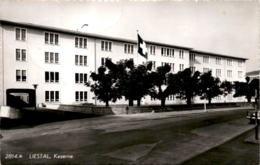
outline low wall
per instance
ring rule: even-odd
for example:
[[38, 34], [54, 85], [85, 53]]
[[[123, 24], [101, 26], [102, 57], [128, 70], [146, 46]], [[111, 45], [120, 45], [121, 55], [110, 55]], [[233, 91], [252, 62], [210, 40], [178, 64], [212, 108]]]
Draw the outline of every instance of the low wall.
[[[126, 105], [113, 105], [109, 107], [100, 106], [86, 105], [59, 105], [59, 107], [55, 108], [56, 110], [63, 111], [80, 113], [84, 114], [103, 115], [108, 115], [129, 114], [141, 113], [158, 112], [165, 112], [174, 111], [193, 110], [203, 109], [205, 104], [194, 104], [190, 106], [189, 106], [185, 104], [180, 104], [182, 105], [168, 105], [164, 107], [162, 107], [159, 105], [151, 105], [147, 106], [145, 105], [138, 107], [136, 106], [130, 107]], [[249, 103], [213, 103], [210, 105], [207, 104], [207, 109], [218, 108], [230, 107], [234, 107], [249, 106], [253, 104]]]
[[[160, 107], [159, 105], [150, 106], [146, 106], [136, 107], [138, 106], [129, 107], [128, 114], [142, 113], [157, 112], [163, 112], [178, 111], [191, 110], [195, 110], [204, 109], [204, 104], [193, 104], [190, 106], [189, 106], [185, 104], [180, 104], [182, 105], [168, 105], [164, 107]], [[213, 103], [210, 105], [206, 104], [207, 108], [207, 109], [231, 107], [239, 107], [243, 106], [247, 107], [252, 105], [252, 103]]]
[[1, 118], [5, 118], [16, 119], [21, 118], [21, 115], [20, 110], [12, 107], [6, 106], [1, 106], [0, 109], [0, 116]]
[[122, 114], [126, 114], [126, 106], [113, 106], [109, 107], [97, 106], [92, 106], [86, 105], [88, 106], [80, 105], [60, 105], [58, 108], [58, 110], [65, 111], [81, 113], [87, 114], [104, 115]]

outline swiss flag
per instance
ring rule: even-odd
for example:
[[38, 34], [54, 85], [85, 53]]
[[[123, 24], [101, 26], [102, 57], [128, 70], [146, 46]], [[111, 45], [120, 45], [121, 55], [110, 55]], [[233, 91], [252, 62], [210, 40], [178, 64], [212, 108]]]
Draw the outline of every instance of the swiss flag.
[[138, 53], [145, 58], [147, 58], [147, 49], [146, 44], [142, 38], [141, 38], [139, 34], [137, 34], [138, 38]]

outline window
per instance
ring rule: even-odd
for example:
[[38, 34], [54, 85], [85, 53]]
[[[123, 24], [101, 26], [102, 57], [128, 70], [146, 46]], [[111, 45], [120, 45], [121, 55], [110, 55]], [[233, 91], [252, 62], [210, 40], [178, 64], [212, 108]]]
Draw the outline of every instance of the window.
[[195, 73], [195, 67], [193, 66], [191, 67], [189, 68], [191, 68], [191, 72], [194, 73]]
[[242, 71], [238, 71], [238, 78], [242, 78], [243, 76], [242, 75]]
[[75, 55], [75, 65], [82, 66], [87, 66], [87, 56], [79, 55]]
[[112, 59], [110, 58], [106, 58], [102, 57], [101, 60], [101, 65], [103, 65], [104, 66], [106, 61], [108, 60], [112, 61]]
[[209, 63], [209, 56], [203, 56], [203, 63]]
[[155, 101], [156, 99], [156, 98], [151, 96], [151, 101]]
[[180, 50], [179, 53], [179, 57], [180, 59], [184, 59], [184, 50]]
[[22, 61], [26, 61], [26, 50], [24, 49], [22, 49]]
[[21, 70], [16, 70], [16, 81], [21, 81]]
[[174, 71], [174, 63], [163, 62], [162, 61], [161, 66], [168, 65], [171, 67], [171, 71]]
[[75, 101], [78, 102], [82, 102], [85, 101], [83, 102], [87, 101], [87, 97], [88, 99], [87, 95], [87, 91], [76, 91], [75, 94]]
[[220, 57], [216, 57], [216, 64], [219, 65], [221, 64], [221, 58]]
[[171, 69], [173, 72], [174, 70], [174, 63], [170, 63]]
[[155, 55], [155, 51], [156, 47], [152, 45], [150, 47], [150, 53], [151, 55]]
[[79, 37], [75, 37], [75, 47], [78, 48], [87, 48], [87, 38]]
[[151, 61], [152, 63], [152, 69], [155, 70], [156, 70], [156, 61]]
[[165, 99], [170, 100], [174, 100], [174, 95], [170, 95]]
[[57, 53], [55, 53], [55, 63], [58, 63], [59, 61], [59, 54]]
[[221, 96], [217, 96], [216, 99], [216, 100], [220, 101], [221, 100]]
[[27, 78], [26, 75], [26, 70], [16, 70], [16, 81], [19, 82], [25, 82]]
[[170, 57], [174, 57], [174, 49], [166, 48], [161, 48], [161, 55], [164, 56]]
[[231, 78], [232, 76], [232, 70], [227, 70], [227, 77]]
[[195, 55], [196, 54], [192, 53], [190, 55], [190, 61], [195, 61]]
[[112, 42], [108, 41], [101, 41], [101, 50], [104, 51], [112, 51]]
[[87, 77], [89, 76], [85, 73], [75, 73], [75, 83], [78, 83], [76, 84], [80, 83], [83, 84], [81, 83], [86, 83], [88, 81]]
[[22, 81], [25, 82], [26, 80], [26, 70], [22, 70]]
[[53, 63], [54, 61], [54, 53], [52, 52], [50, 52], [50, 63]]
[[75, 83], [82, 83], [80, 84], [85, 83], [87, 82], [87, 74], [85, 73], [75, 73]]
[[46, 71], [45, 74], [45, 82], [51, 82], [54, 83], [52, 82], [58, 83], [59, 81], [59, 72], [50, 72]]
[[16, 61], [26, 61], [26, 50], [24, 49], [16, 49]]
[[49, 91], [45, 91], [45, 101], [48, 102], [50, 101], [50, 96], [49, 93], [50, 95]]
[[210, 71], [210, 69], [208, 68], [203, 68], [203, 73], [206, 73]]
[[16, 31], [16, 40], [25, 41], [26, 39], [26, 30], [22, 28], [16, 28], [15, 33]]
[[80, 55], [79, 58], [80, 58], [79, 61], [79, 65], [83, 65], [83, 56]]
[[49, 32], [45, 32], [45, 43], [47, 44], [58, 45], [59, 43], [59, 35], [54, 33]]
[[221, 77], [221, 69], [216, 69], [216, 77]]
[[130, 44], [124, 44], [124, 53], [129, 54], [133, 54], [134, 49], [134, 45]]
[[59, 95], [59, 91], [45, 91], [45, 102], [59, 102], [59, 98], [60, 100]]
[[232, 59], [227, 59], [227, 65], [232, 66]]
[[241, 61], [243, 60], [238, 60], [238, 66], [241, 67], [242, 67], [243, 62]]
[[179, 64], [179, 71], [185, 70], [184, 69], [184, 64]]
[[54, 63], [58, 64], [59, 62], [59, 53], [53, 52], [45, 52], [45, 63], [49, 63], [53, 64]]

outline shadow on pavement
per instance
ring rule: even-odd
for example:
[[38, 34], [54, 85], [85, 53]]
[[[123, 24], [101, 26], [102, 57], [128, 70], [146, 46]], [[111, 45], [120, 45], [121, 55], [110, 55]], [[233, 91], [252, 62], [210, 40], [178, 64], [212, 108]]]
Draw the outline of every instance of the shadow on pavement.
[[71, 112], [59, 111], [43, 111], [35, 110], [37, 111], [29, 110], [21, 110], [22, 114], [22, 117], [18, 119], [1, 118], [0, 121], [0, 128], [3, 129], [12, 129], [29, 128], [42, 124], [54, 122], [70, 120], [77, 119], [90, 118], [103, 116], [101, 115], [86, 114], [80, 113]]

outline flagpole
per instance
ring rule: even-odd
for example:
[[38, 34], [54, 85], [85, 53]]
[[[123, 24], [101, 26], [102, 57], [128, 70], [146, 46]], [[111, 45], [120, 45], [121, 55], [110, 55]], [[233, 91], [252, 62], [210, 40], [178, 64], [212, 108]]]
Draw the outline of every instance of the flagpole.
[[[138, 42], [139, 42], [137, 38], [137, 60], [136, 59], [137, 66], [139, 64], [138, 61], [139, 63], [138, 59], [139, 53], [138, 54], [138, 49], [139, 43]], [[137, 28], [136, 33], [137, 31], [137, 35], [139, 35], [139, 30]]]

